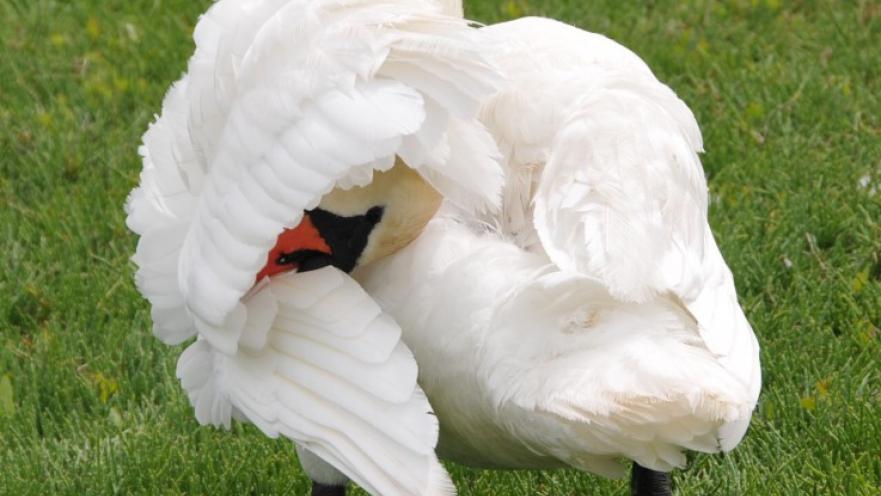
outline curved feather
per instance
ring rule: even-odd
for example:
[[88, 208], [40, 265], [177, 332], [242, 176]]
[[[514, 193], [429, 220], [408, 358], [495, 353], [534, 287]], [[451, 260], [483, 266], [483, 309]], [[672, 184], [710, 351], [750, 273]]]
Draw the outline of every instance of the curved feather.
[[[374, 169], [387, 168], [397, 154], [451, 199], [468, 208], [481, 209], [497, 206], [502, 179], [495, 144], [476, 119], [479, 102], [501, 81], [479, 42], [480, 34], [463, 20], [439, 15], [436, 3], [418, 0], [377, 1], [373, 0], [260, 0], [246, 3], [224, 0], [214, 4], [198, 23], [194, 37], [197, 45], [187, 73], [167, 94], [161, 115], [144, 136], [142, 184], [132, 193], [127, 204], [129, 227], [141, 236], [137, 280], [155, 308], [154, 332], [164, 341], [177, 344], [198, 332], [214, 346], [234, 354], [247, 310], [239, 301], [251, 286], [279, 232], [293, 226], [333, 188], [367, 183]], [[468, 134], [470, 162], [449, 152], [449, 143], [465, 140]]]
[[[731, 274], [718, 249], [707, 221], [707, 185], [698, 155], [703, 149], [701, 134], [692, 112], [667, 86], [659, 82], [640, 58], [610, 39], [550, 20], [533, 18], [514, 21], [485, 28], [497, 42], [498, 61], [513, 83], [486, 103], [482, 111], [483, 119], [504, 152], [508, 169], [501, 220], [492, 224], [527, 249], [547, 255], [557, 267], [596, 278], [619, 301], [648, 304], [660, 298], [671, 298], [696, 320], [704, 345], [757, 401], [761, 383], [758, 344], [739, 304]], [[721, 443], [726, 450], [738, 444], [748, 423], [749, 415], [733, 423]]]
[[728, 427], [749, 419], [754, 402], [750, 391], [707, 346], [693, 317], [671, 296], [644, 303], [622, 302], [595, 278], [557, 269], [541, 255], [526, 252], [494, 234], [477, 231], [462, 223], [460, 214], [448, 210], [430, 223], [420, 238], [400, 252], [359, 270], [356, 277], [402, 326], [405, 340], [419, 360], [421, 382], [443, 424], [438, 451], [445, 457], [475, 465], [508, 468], [548, 468], [568, 465], [607, 475], [621, 475], [621, 456], [660, 471], [685, 465], [684, 449], [712, 452], [727, 449]]
[[[226, 354], [201, 338], [189, 346], [179, 358], [177, 373], [201, 423], [228, 427], [234, 415], [246, 418], [270, 437], [284, 436], [309, 449], [373, 494], [392, 495], [454, 494], [454, 489], [434, 453], [439, 426], [425, 395], [416, 383], [417, 369], [413, 356], [401, 340], [401, 329], [352, 278], [332, 266], [302, 274], [290, 273], [275, 277], [244, 299], [248, 317], [236, 354]], [[321, 326], [332, 322], [326, 308], [346, 309], [346, 334]]]
[[[161, 114], [143, 137], [141, 182], [127, 201], [128, 225], [140, 237], [135, 257], [137, 286], [151, 303], [155, 334], [169, 345], [198, 338], [181, 356], [178, 372], [200, 422], [228, 426], [232, 417], [248, 419], [269, 435], [287, 435], [330, 463], [374, 494], [448, 494], [454, 490], [433, 452], [438, 426], [416, 381], [416, 364], [400, 338], [400, 328], [346, 276], [328, 269], [310, 274], [286, 275], [255, 285], [255, 277], [281, 231], [294, 226], [332, 190], [370, 183], [374, 170], [388, 170], [399, 156], [451, 200], [465, 208], [484, 210], [496, 208], [503, 179], [494, 142], [477, 119], [478, 104], [500, 83], [498, 72], [487, 60], [481, 34], [462, 19], [442, 15], [436, 2], [427, 0], [219, 0], [201, 17], [194, 34], [196, 48], [185, 75], [168, 90]], [[465, 143], [454, 152], [449, 144]]]

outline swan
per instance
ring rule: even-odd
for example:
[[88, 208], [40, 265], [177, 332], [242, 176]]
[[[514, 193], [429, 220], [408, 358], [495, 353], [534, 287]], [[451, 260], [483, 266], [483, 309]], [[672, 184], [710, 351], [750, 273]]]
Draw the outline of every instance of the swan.
[[488, 59], [478, 32], [462, 19], [460, 4], [417, 0], [219, 0], [200, 19], [194, 33], [196, 47], [185, 75], [168, 90], [161, 113], [143, 136], [141, 181], [126, 200], [127, 225], [139, 238], [134, 258], [136, 287], [150, 303], [154, 334], [167, 345], [187, 344], [178, 361], [176, 372], [201, 424], [228, 428], [233, 419], [251, 422], [267, 436], [293, 439], [315, 495], [341, 494], [348, 479], [375, 495], [404, 496], [453, 494], [454, 487], [434, 451], [439, 425], [417, 380], [417, 365], [398, 325], [349, 274], [354, 269], [398, 250], [418, 235], [444, 199], [475, 213], [499, 208], [503, 178], [497, 146], [478, 118], [480, 103], [495, 91], [502, 78]]
[[550, 19], [526, 18], [482, 28], [509, 83], [484, 102], [480, 116], [500, 147], [506, 174], [501, 211], [492, 214], [469, 212], [446, 202], [415, 242], [388, 257], [355, 269], [355, 278], [399, 324], [419, 366], [419, 382], [440, 420], [439, 457], [478, 467], [543, 469], [566, 466], [616, 478], [624, 474], [623, 458], [635, 461], [630, 490], [639, 495], [671, 495], [670, 470], [685, 465], [684, 449], [710, 453], [734, 450], [745, 434], [762, 385], [758, 342], [738, 303], [734, 283], [707, 222], [707, 186], [697, 153], [703, 151], [700, 130], [690, 110], [634, 53], [607, 38]]
[[342, 495], [349, 479], [375, 495], [453, 494], [455, 489], [435, 454], [475, 465], [512, 468], [572, 466], [610, 475], [620, 472], [619, 457], [633, 458], [641, 469], [634, 484], [667, 484], [662, 472], [683, 464], [681, 448], [711, 451], [733, 449], [745, 432], [760, 384], [756, 342], [739, 308], [730, 275], [706, 225], [706, 188], [696, 155], [701, 138], [689, 110], [632, 53], [602, 38], [544, 20], [527, 20], [474, 30], [463, 19], [458, 1], [388, 0], [220, 0], [199, 21], [188, 72], [168, 90], [161, 113], [143, 137], [141, 182], [126, 201], [128, 227], [138, 235], [136, 285], [150, 303], [155, 335], [170, 346], [188, 342], [176, 370], [200, 424], [228, 427], [233, 419], [252, 422], [268, 436], [293, 439], [315, 495]]

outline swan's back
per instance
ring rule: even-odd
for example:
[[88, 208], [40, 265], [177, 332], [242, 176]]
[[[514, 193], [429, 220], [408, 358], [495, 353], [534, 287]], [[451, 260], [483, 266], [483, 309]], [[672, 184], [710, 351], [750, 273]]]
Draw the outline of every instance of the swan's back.
[[703, 343], [696, 324], [682, 307], [667, 298], [644, 304], [618, 302], [592, 278], [556, 270], [543, 256], [526, 252], [494, 233], [478, 233], [456, 218], [442, 215], [431, 222], [421, 237], [399, 253], [361, 269], [355, 277], [401, 325], [405, 340], [418, 361], [420, 382], [440, 421], [439, 456], [471, 465], [492, 468], [551, 468], [569, 466], [609, 476], [624, 474], [623, 456], [660, 471], [685, 465], [684, 448], [712, 453], [720, 449], [718, 434], [721, 426], [748, 415], [753, 405], [748, 391], [725, 369]]
[[[488, 27], [499, 45], [497, 61], [511, 80], [511, 86], [484, 104], [483, 119], [507, 156], [508, 174], [502, 216], [493, 220], [499, 230], [528, 250], [546, 254], [558, 267], [599, 278], [616, 299], [642, 303], [668, 294], [680, 302], [698, 322], [705, 343], [757, 400], [761, 384], [757, 341], [739, 306], [732, 276], [720, 252], [707, 221], [708, 198], [706, 181], [698, 155], [704, 148], [699, 126], [687, 105], [653, 75], [644, 62], [631, 51], [609, 39], [548, 19], [528, 18]], [[745, 419], [724, 436], [726, 450], [739, 443], [749, 419]]]
[[441, 421], [440, 454], [474, 465], [539, 468], [568, 465], [608, 475], [620, 473], [619, 456], [629, 457], [645, 467], [666, 471], [685, 464], [684, 449], [712, 452], [733, 449], [743, 437], [761, 386], [757, 340], [738, 303], [732, 277], [707, 224], [707, 187], [698, 156], [703, 147], [699, 128], [690, 110], [636, 55], [609, 39], [546, 19], [524, 19], [485, 28], [498, 41], [497, 61], [510, 79], [510, 86], [483, 105], [483, 120], [498, 142], [508, 167], [502, 213], [475, 218], [448, 208], [410, 248], [362, 273], [361, 280], [404, 328], [405, 338], [420, 363], [420, 379]]

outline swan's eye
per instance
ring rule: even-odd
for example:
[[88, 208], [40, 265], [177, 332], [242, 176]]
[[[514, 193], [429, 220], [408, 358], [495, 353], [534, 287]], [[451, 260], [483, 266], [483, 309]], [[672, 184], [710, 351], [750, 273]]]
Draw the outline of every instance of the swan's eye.
[[375, 226], [381, 222], [384, 212], [384, 206], [374, 206], [361, 215], [341, 216], [320, 208], [308, 211], [299, 225], [292, 229], [287, 229], [279, 235], [276, 244], [268, 254], [267, 263], [256, 276], [257, 281], [269, 276], [293, 270], [303, 272], [331, 265], [348, 272], [354, 269], [368, 242], [369, 237]]

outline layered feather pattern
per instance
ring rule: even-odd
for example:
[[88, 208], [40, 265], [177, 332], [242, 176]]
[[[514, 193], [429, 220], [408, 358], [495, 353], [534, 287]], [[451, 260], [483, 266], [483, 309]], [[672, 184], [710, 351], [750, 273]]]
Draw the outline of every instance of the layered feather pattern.
[[432, 221], [419, 239], [396, 255], [358, 271], [357, 279], [405, 329], [405, 340], [417, 357], [421, 382], [443, 424], [438, 453], [458, 461], [480, 466], [518, 468], [548, 468], [568, 465], [610, 476], [623, 475], [622, 456], [648, 467], [665, 471], [685, 465], [683, 448], [712, 453], [724, 448], [724, 426], [749, 417], [753, 403], [751, 393], [705, 344], [698, 325], [686, 309], [670, 297], [646, 303], [622, 302], [596, 279], [573, 272], [560, 271], [539, 254], [528, 253], [491, 233], [477, 233], [448, 213]]
[[568, 116], [552, 144], [553, 152], [543, 172], [535, 200], [535, 225], [546, 251], [559, 267], [598, 276], [619, 299], [644, 302], [668, 291], [692, 300], [700, 288], [707, 203], [706, 184], [696, 151], [666, 106], [685, 106], [667, 88], [654, 81], [639, 82], [624, 74], [605, 74], [593, 79], [575, 106], [579, 109]]
[[172, 87], [163, 104], [163, 112], [144, 137], [142, 185], [132, 193], [127, 206], [130, 228], [142, 237], [136, 258], [139, 286], [153, 305], [154, 329], [159, 338], [174, 345], [198, 333], [227, 354], [234, 352], [247, 315], [239, 299], [248, 291], [278, 233], [299, 223], [303, 211], [314, 207], [335, 185], [350, 186], [369, 182], [371, 170], [391, 167], [395, 154], [419, 171], [447, 197], [470, 209], [491, 209], [498, 205], [502, 177], [492, 139], [475, 119], [479, 100], [491, 92], [500, 80], [475, 41], [476, 32], [462, 20], [440, 16], [433, 3], [416, 0], [381, 2], [369, 0], [322, 1], [266, 0], [250, 2], [219, 1], [203, 16], [195, 32], [196, 49], [186, 76]]
[[[505, 153], [508, 173], [501, 220], [492, 224], [530, 250], [546, 254], [557, 267], [596, 278], [618, 301], [648, 304], [660, 298], [670, 298], [695, 319], [704, 344], [756, 402], [761, 386], [757, 340], [738, 303], [733, 278], [719, 251], [707, 222], [708, 196], [706, 182], [698, 155], [704, 149], [701, 134], [691, 110], [665, 85], [658, 81], [640, 58], [614, 41], [552, 20], [530, 18], [486, 28], [499, 45], [497, 60], [513, 83], [490, 99], [482, 110], [483, 119]], [[726, 425], [720, 432], [722, 448], [731, 450], [741, 440], [750, 419], [748, 413]]]
[[437, 420], [424, 394], [416, 384], [417, 368], [412, 354], [402, 342], [400, 328], [353, 279], [333, 266], [302, 274], [290, 273], [271, 278], [260, 290], [242, 299], [250, 317], [239, 344], [239, 352], [231, 356], [211, 346], [207, 340], [198, 339], [183, 352], [176, 371], [195, 409], [199, 423], [229, 427], [232, 417], [248, 419], [269, 437], [286, 436], [327, 461], [373, 495], [437, 495], [454, 493], [454, 488], [434, 453], [438, 432]]
[[528, 18], [483, 28], [495, 43], [496, 59], [511, 82], [486, 102], [480, 115], [505, 155], [506, 179], [501, 212], [479, 216], [448, 206], [416, 242], [398, 254], [358, 273], [358, 279], [404, 327], [405, 339], [418, 359], [422, 384], [443, 423], [438, 453], [465, 463], [487, 467], [544, 468], [571, 466], [607, 475], [622, 475], [621, 456], [658, 471], [685, 465], [684, 449], [711, 452], [734, 449], [746, 432], [761, 386], [758, 344], [738, 302], [733, 280], [707, 224], [707, 186], [698, 156], [704, 146], [692, 111], [634, 54], [610, 39], [547, 19]]
[[400, 337], [400, 329], [348, 277], [328, 269], [316, 275], [295, 274], [268, 281], [254, 281], [282, 230], [299, 225], [306, 210], [314, 209], [329, 191], [369, 184], [375, 170], [388, 170], [399, 158], [453, 202], [472, 212], [498, 209], [503, 178], [496, 145], [477, 117], [479, 105], [502, 81], [479, 42], [481, 35], [463, 19], [445, 16], [436, 2], [425, 0], [219, 0], [201, 17], [194, 34], [196, 48], [185, 75], [166, 94], [161, 113], [143, 137], [141, 182], [127, 201], [128, 225], [140, 237], [135, 257], [137, 286], [151, 304], [155, 335], [169, 345], [197, 338], [181, 357], [178, 373], [201, 423], [228, 426], [231, 418], [248, 419], [269, 435], [290, 437], [375, 494], [447, 494], [454, 490], [433, 453], [438, 426], [416, 381], [416, 364]]

